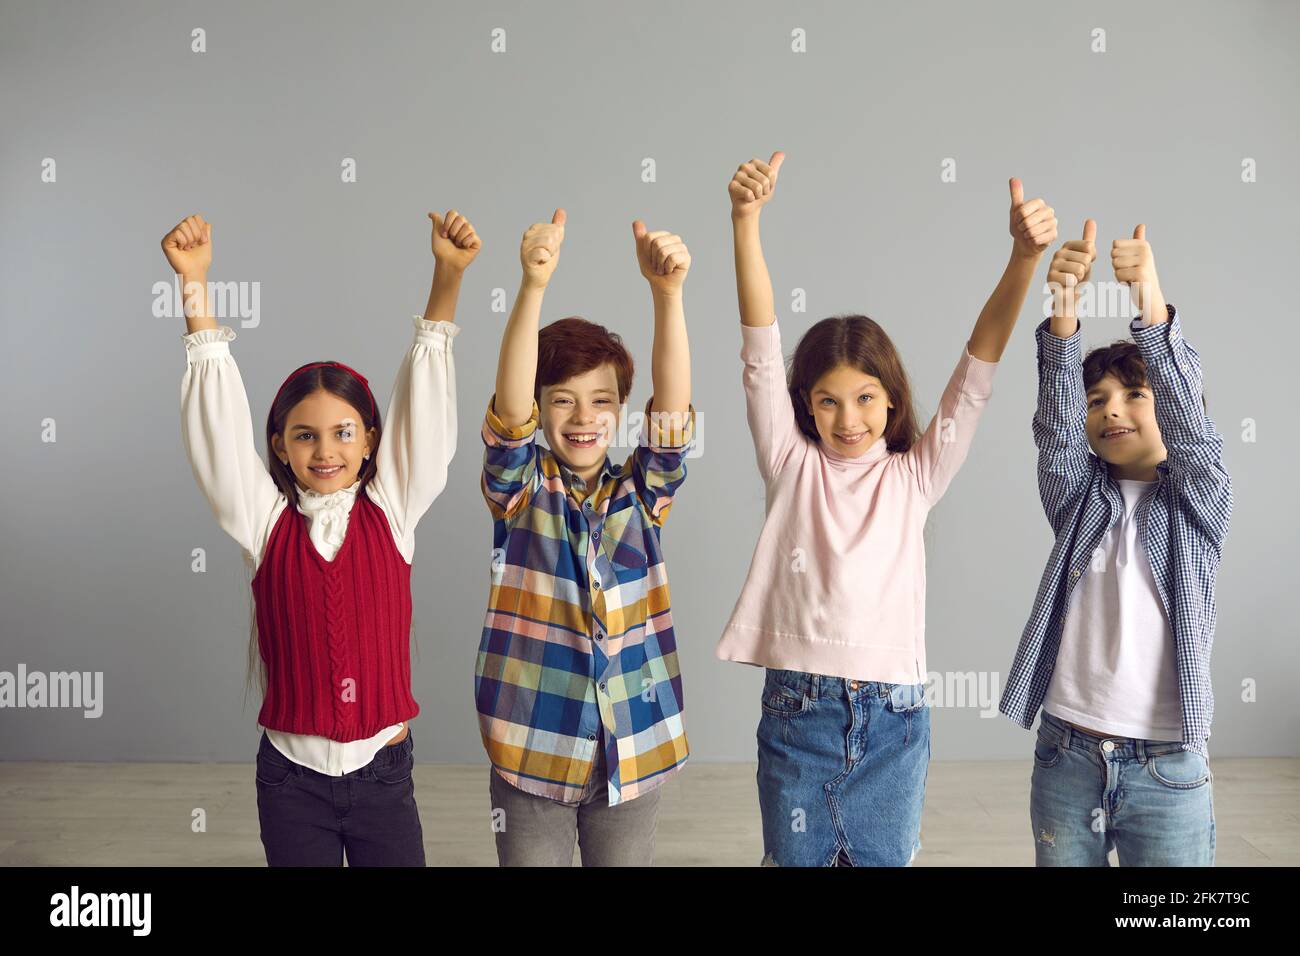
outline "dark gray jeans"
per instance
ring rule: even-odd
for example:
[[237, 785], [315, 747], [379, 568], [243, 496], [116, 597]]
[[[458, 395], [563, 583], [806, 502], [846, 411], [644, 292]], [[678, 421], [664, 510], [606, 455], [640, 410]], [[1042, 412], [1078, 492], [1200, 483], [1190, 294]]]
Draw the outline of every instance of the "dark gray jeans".
[[[493, 769], [489, 770], [496, 845], [500, 866], [571, 866], [576, 837], [583, 866], [651, 866], [653, 861], [660, 788], [610, 807], [602, 747], [597, 747], [598, 757], [578, 801], [566, 804], [528, 793], [511, 785]], [[504, 811], [498, 823], [498, 810]]]

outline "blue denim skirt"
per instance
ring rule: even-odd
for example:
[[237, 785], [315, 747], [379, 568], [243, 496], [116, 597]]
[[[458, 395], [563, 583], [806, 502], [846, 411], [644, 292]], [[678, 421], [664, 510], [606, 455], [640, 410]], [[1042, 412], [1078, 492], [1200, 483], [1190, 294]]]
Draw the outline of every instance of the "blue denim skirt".
[[765, 865], [798, 866], [909, 866], [920, 847], [920, 827], [930, 753], [930, 716], [922, 684], [895, 684], [825, 676], [790, 670], [767, 669], [761, 703], [762, 714], [758, 729], [758, 787], [762, 821]]

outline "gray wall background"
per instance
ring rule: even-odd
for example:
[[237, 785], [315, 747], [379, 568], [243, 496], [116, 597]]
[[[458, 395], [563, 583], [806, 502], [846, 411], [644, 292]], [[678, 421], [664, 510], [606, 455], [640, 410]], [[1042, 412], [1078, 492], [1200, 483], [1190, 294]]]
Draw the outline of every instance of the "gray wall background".
[[[3, 319], [0, 669], [104, 671], [104, 716], [86, 720], [78, 710], [0, 710], [0, 758], [77, 760], [251, 760], [258, 701], [241, 706], [249, 619], [247, 572], [196, 489], [178, 437], [183, 319], [152, 317], [153, 283], [171, 279], [158, 240], [180, 217], [198, 211], [214, 223], [213, 281], [261, 282], [261, 323], [233, 343], [259, 433], [276, 386], [298, 363], [332, 357], [363, 370], [384, 405], [432, 273], [427, 210], [456, 207], [472, 218], [486, 245], [464, 281], [455, 349], [462, 429], [448, 489], [420, 524], [414, 579], [420, 651], [414, 674], [420, 759], [483, 763], [471, 683], [488, 584], [490, 521], [477, 489], [481, 422], [506, 314], [490, 310], [493, 288], [516, 291], [521, 231], [562, 204], [569, 216], [563, 259], [544, 303], [543, 322], [578, 313], [623, 333], [640, 364], [630, 409], [649, 396], [651, 301], [634, 259], [630, 220], [680, 232], [695, 258], [685, 289], [697, 404], [708, 436], [664, 531], [686, 693], [686, 722], [695, 760], [754, 760], [760, 669], [716, 661], [713, 648], [741, 586], [763, 516], [763, 493], [745, 423], [726, 184], [739, 162], [787, 151], [779, 194], [764, 215], [764, 239], [788, 350], [817, 318], [861, 310], [882, 321], [904, 354], [924, 423], [1006, 258], [1009, 175], [1054, 205], [1066, 239], [1091, 215], [1100, 225], [1097, 279], [1110, 279], [1108, 243], [1146, 222], [1164, 289], [1204, 361], [1210, 410], [1225, 437], [1237, 504], [1219, 583], [1213, 754], [1295, 755], [1297, 732], [1295, 317], [1289, 287], [1297, 263], [1297, 6], [1291, 3], [675, 4], [4, 3], [0, 10], [0, 259]], [[1052, 540], [1037, 499], [1030, 427], [1036, 385], [1032, 333], [1042, 299], [1036, 286], [1002, 364], [972, 455], [927, 527], [929, 669], [997, 675], [987, 706], [993, 711]], [[935, 759], [1025, 758], [1033, 738], [1006, 719], [969, 706], [935, 709]], [[1123, 320], [1085, 322], [1086, 346], [1126, 335]], [[359, 182], [340, 183], [342, 158], [356, 158]], [[790, 314], [792, 289], [807, 290], [808, 312]], [[207, 573], [191, 572], [192, 548], [207, 549]], [[207, 30], [207, 53], [189, 51], [194, 27]], [[491, 30], [506, 30], [507, 53], [490, 53]], [[957, 182], [939, 181], [944, 157], [957, 159]], [[57, 160], [57, 183], [40, 182], [43, 158]], [[1241, 182], [1243, 158], [1258, 162], [1258, 183]], [[807, 53], [789, 51], [794, 28], [807, 30]], [[1090, 52], [1095, 27], [1107, 30], [1107, 53]], [[640, 181], [643, 158], [656, 160], [657, 183]], [[43, 419], [57, 421], [57, 443], [41, 441]], [[1257, 422], [1257, 442], [1242, 441], [1243, 419]], [[1257, 701], [1242, 701], [1242, 681], [1257, 681]]]

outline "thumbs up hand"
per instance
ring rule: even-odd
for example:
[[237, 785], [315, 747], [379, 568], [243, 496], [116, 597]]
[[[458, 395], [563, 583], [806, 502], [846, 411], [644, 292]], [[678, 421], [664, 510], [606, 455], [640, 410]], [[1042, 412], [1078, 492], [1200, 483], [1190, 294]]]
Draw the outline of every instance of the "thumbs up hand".
[[1112, 245], [1112, 266], [1116, 280], [1130, 284], [1133, 301], [1142, 312], [1147, 325], [1165, 321], [1168, 317], [1164, 298], [1160, 290], [1151, 248], [1145, 237], [1145, 224], [1140, 224], [1135, 227], [1132, 239], [1115, 240]]
[[781, 165], [786, 157], [782, 151], [775, 151], [767, 163], [755, 158], [740, 166], [729, 184], [728, 190], [732, 205], [733, 220], [757, 214], [770, 199], [774, 191]]
[[648, 231], [643, 221], [638, 219], [632, 223], [633, 233], [640, 270], [650, 284], [653, 291], [668, 293], [679, 293], [691, 263], [689, 251], [679, 235], [664, 231]]
[[1084, 226], [1082, 240], [1068, 240], [1055, 254], [1049, 266], [1048, 282], [1053, 294], [1053, 333], [1068, 338], [1076, 329], [1076, 305], [1077, 287], [1090, 279], [1092, 264], [1096, 257], [1095, 247], [1096, 229], [1095, 219], [1087, 219]]
[[1014, 253], [1021, 258], [1037, 258], [1057, 238], [1057, 222], [1053, 210], [1040, 198], [1024, 201], [1023, 185], [1019, 179], [1013, 178], [1009, 182], [1011, 195], [1010, 232], [1014, 241]]
[[526, 284], [541, 288], [546, 287], [557, 265], [564, 236], [564, 225], [568, 216], [563, 208], [556, 208], [551, 223], [535, 223], [526, 230], [521, 241], [520, 256]]

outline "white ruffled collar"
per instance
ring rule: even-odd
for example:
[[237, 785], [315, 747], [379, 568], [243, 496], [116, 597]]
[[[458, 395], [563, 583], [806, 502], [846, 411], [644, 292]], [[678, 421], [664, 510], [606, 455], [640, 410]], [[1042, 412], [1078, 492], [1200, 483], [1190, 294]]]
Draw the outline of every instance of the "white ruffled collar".
[[321, 493], [314, 490], [297, 487], [298, 497], [298, 508], [302, 513], [312, 515], [321, 512], [345, 511], [350, 512], [361, 483], [359, 479], [350, 486], [328, 493]]

